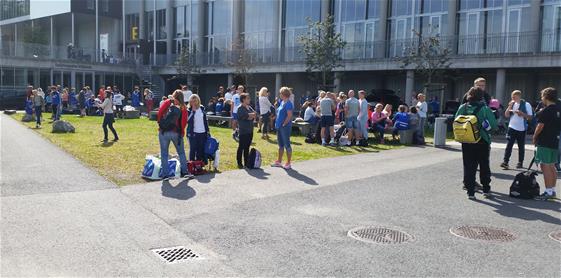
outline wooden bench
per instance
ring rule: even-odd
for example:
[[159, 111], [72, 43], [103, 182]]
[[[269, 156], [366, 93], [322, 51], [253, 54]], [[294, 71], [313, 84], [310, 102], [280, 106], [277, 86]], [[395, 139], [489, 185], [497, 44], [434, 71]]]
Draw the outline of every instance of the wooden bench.
[[232, 125], [232, 117], [228, 117], [216, 115], [207, 114], [207, 120], [209, 123], [212, 122], [220, 123], [221, 122], [226, 122], [228, 123], [228, 127], [231, 127]]
[[306, 136], [311, 132], [314, 125], [304, 121], [300, 121], [296, 122], [297, 121], [292, 121], [292, 124], [293, 128], [297, 128], [299, 131], [301, 135]]

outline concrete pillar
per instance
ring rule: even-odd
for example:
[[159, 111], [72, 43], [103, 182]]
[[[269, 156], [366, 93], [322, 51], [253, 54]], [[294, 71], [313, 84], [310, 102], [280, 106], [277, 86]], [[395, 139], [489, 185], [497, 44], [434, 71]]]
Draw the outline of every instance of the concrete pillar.
[[524, 39], [529, 39], [534, 41], [535, 42], [532, 46], [533, 48], [532, 50], [534, 53], [539, 51], [540, 47], [540, 22], [542, 18], [540, 11], [541, 5], [541, 1], [533, 0], [534, 1], [530, 1], [530, 15], [529, 17], [531, 29], [530, 32], [535, 35], [535, 37], [527, 38]]
[[50, 79], [49, 86], [52, 85], [54, 85], [54, 74], [53, 69], [50, 69]]
[[273, 90], [275, 93], [275, 98], [276, 100], [279, 96], [279, 89], [281, 88], [282, 84], [282, 74], [280, 73], [276, 73], [275, 76], [275, 88]]
[[138, 32], [139, 32], [138, 36], [139, 40], [145, 39], [145, 34], [146, 30], [145, 23], [145, 11], [146, 7], [145, 2], [144, 0], [140, 0], [141, 5], [140, 3], [139, 22], [139, 28]]
[[74, 87], [75, 89], [76, 85], [76, 73], [75, 71], [71, 71], [70, 80], [71, 78], [70, 83], [70, 88]]
[[14, 23], [14, 56], [17, 56], [18, 48], [19, 48], [18, 43], [18, 32], [17, 23]]
[[456, 32], [457, 28], [457, 14], [458, 9], [457, 5], [458, 1], [448, 1], [448, 31], [446, 35], [448, 39], [448, 46], [452, 53], [453, 54], [457, 54], [457, 35], [458, 33]]
[[173, 43], [175, 35], [173, 31], [174, 30], [173, 11], [173, 1], [169, 0], [166, 3], [166, 51], [167, 63], [170, 64], [173, 62], [172, 51]]
[[[53, 29], [54, 25], [53, 21], [53, 17], [51, 15], [50, 20], [50, 51], [50, 55], [49, 55], [52, 60], [54, 57], [54, 51], [55, 53], [54, 46], [54, 36]], [[52, 81], [52, 76], [51, 78], [51, 83]]]
[[327, 20], [325, 19], [329, 16], [330, 6], [330, 0], [321, 0], [321, 14], [320, 18], [322, 21]]
[[205, 19], [207, 18], [205, 14], [205, 3], [203, 0], [199, 0], [197, 7], [197, 14], [198, 28], [197, 32], [198, 37], [196, 39], [196, 48], [195, 50], [199, 53], [205, 52], [207, 51], [204, 47], [205, 23]]
[[411, 105], [411, 101], [412, 93], [414, 89], [414, 83], [415, 75], [413, 70], [407, 70], [406, 75], [406, 76], [405, 97], [404, 102], [409, 105]]
[[281, 47], [282, 22], [281, 18], [282, 14], [282, 0], [273, 0], [275, 9], [273, 13], [273, 18], [272, 18], [274, 29], [271, 35], [272, 37], [272, 49], [265, 50], [270, 52], [275, 62], [277, 61], [279, 56], [279, 50]]
[[126, 47], [126, 40], [127, 42], [126, 35], [126, 24], [125, 5], [126, 0], [123, 0], [122, 3], [122, 20], [121, 18], [122, 24], [122, 47], [122, 56], [123, 60], [125, 59]]
[[382, 58], [386, 56], [386, 40], [387, 24], [389, 0], [382, 0], [378, 2], [380, 6], [379, 12], [379, 16], [378, 27], [376, 31], [375, 38], [375, 50], [374, 57], [378, 58]]
[[71, 13], [71, 42], [73, 46], [76, 46], [75, 41], [75, 17], [74, 13]]
[[341, 88], [341, 79], [340, 75], [335, 72], [334, 75], [334, 93], [337, 94], [340, 92]]
[[156, 43], [157, 23], [156, 4], [156, 0], [153, 0], [153, 6], [152, 10], [153, 16], [153, 24], [152, 28], [153, 32], [153, 35], [151, 39], [153, 40], [153, 65], [157, 65], [157, 48], [156, 50], [157, 45]]
[[500, 101], [503, 103], [505, 99], [506, 79], [506, 70], [504, 69], [497, 69], [496, 76], [496, 80], [495, 97]]
[[232, 75], [231, 73], [227, 75], [227, 84], [228, 88], [227, 86], [226, 91], [230, 89], [229, 88], [232, 84], [233, 86], [233, 73]]
[[244, 25], [243, 18], [243, 1], [233, 1], [232, 27], [232, 43], [238, 43], [241, 37], [243, 30], [243, 23]]
[[99, 43], [99, 0], [96, 0], [95, 3], [95, 59], [94, 61], [96, 62], [100, 60]]

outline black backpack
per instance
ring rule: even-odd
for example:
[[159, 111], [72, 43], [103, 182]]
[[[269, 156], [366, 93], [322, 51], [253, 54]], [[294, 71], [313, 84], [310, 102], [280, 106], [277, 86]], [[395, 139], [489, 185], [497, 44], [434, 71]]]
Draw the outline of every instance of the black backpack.
[[162, 133], [168, 131], [176, 131], [178, 130], [177, 123], [180, 119], [181, 117], [181, 112], [177, 107], [173, 106], [171, 106], [168, 110], [168, 111], [161, 120], [160, 119], [159, 126], [160, 130]]
[[535, 157], [531, 162], [527, 170], [516, 175], [514, 180], [510, 188], [509, 193], [510, 197], [525, 199], [532, 199], [538, 196], [540, 192], [540, 187], [538, 182], [536, 178], [539, 173], [535, 170], [531, 170], [535, 160]]

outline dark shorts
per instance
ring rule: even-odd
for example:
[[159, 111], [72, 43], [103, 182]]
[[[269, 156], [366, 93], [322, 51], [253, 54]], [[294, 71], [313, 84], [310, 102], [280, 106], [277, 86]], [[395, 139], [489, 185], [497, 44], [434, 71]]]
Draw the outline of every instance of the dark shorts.
[[332, 116], [321, 116], [321, 118], [320, 123], [321, 127], [330, 127], [334, 126], [334, 117]]

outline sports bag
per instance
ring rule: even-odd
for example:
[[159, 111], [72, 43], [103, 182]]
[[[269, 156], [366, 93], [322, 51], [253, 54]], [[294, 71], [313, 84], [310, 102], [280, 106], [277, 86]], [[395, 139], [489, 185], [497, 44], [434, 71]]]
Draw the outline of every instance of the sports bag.
[[[476, 108], [472, 114], [464, 115], [458, 115], [455, 119], [453, 123], [453, 128], [454, 138], [457, 142], [464, 143], [468, 143], [472, 144], [477, 143], [481, 140], [480, 131], [480, 125], [478, 121], [477, 114], [483, 106], [481, 105]], [[464, 111], [467, 109], [464, 105]]]
[[205, 154], [210, 156], [214, 157], [214, 156], [216, 152], [219, 148], [219, 142], [214, 138], [209, 136], [206, 140], [204, 150], [205, 148]]
[[147, 155], [145, 159], [145, 164], [141, 174], [142, 177], [147, 179], [156, 180], [160, 179], [159, 175], [161, 166], [161, 161], [160, 159], [156, 157], [151, 155]]
[[[167, 176], [171, 177], [180, 178], [181, 176], [181, 172], [180, 161], [177, 159], [173, 158], [168, 160], [168, 167], [169, 173], [168, 171]], [[163, 172], [163, 168], [160, 168], [159, 173], [159, 179], [164, 177], [166, 174]]]
[[253, 169], [257, 169], [261, 167], [261, 153], [256, 149], [255, 148], [251, 148], [249, 155], [248, 162], [248, 168]]
[[509, 190], [509, 194], [511, 197], [525, 199], [532, 199], [538, 196], [540, 191], [540, 186], [536, 179], [538, 174], [537, 170], [531, 170], [535, 160], [535, 157], [531, 162], [527, 170], [516, 175], [514, 180]]
[[188, 172], [194, 175], [202, 175], [206, 173], [206, 171], [204, 168], [205, 166], [203, 161], [189, 161], [188, 164]]

